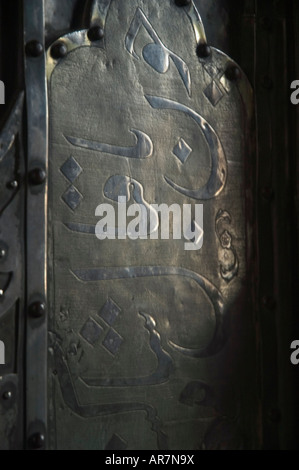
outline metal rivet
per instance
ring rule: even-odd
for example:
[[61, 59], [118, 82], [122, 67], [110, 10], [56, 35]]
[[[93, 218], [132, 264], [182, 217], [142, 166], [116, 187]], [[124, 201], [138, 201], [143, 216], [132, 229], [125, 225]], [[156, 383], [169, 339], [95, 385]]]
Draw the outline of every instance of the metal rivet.
[[269, 420], [274, 423], [279, 423], [281, 420], [281, 413], [279, 409], [275, 408], [269, 410], [268, 415]]
[[45, 444], [45, 438], [44, 434], [40, 433], [34, 433], [29, 439], [29, 444], [30, 448], [37, 450], [43, 448]]
[[90, 28], [88, 32], [88, 37], [90, 41], [98, 41], [102, 39], [103, 39], [104, 35], [104, 30], [99, 26], [95, 26], [91, 28]]
[[235, 81], [239, 79], [241, 77], [241, 73], [239, 68], [238, 67], [234, 65], [229, 65], [231, 66], [228, 66], [225, 72], [225, 75], [227, 79], [231, 81]]
[[44, 50], [43, 46], [40, 42], [36, 40], [31, 40], [33, 41], [30, 41], [26, 44], [25, 51], [28, 56], [34, 57], [36, 58], [41, 56]]
[[196, 50], [197, 56], [201, 58], [206, 58], [210, 56], [211, 54], [211, 49], [209, 45], [205, 43], [199, 43]]
[[11, 399], [12, 397], [12, 392], [10, 391], [5, 391], [2, 396], [3, 400], [7, 401]]
[[6, 255], [6, 250], [4, 249], [0, 249], [0, 259], [3, 259]]
[[175, 4], [180, 7], [182, 7], [187, 6], [191, 4], [191, 0], [175, 0]]
[[3, 297], [4, 296], [4, 292], [1, 288], [0, 290], [0, 297]]
[[273, 88], [273, 83], [272, 79], [268, 76], [263, 76], [265, 77], [262, 77], [261, 83], [262, 85], [265, 89], [270, 90]]
[[29, 181], [31, 185], [40, 185], [44, 183], [46, 179], [46, 173], [43, 169], [39, 168], [34, 168], [36, 169], [31, 170], [29, 174]]
[[8, 188], [13, 189], [17, 189], [19, 185], [18, 181], [14, 180], [10, 182], [7, 185]]
[[41, 318], [45, 315], [46, 311], [46, 307], [45, 303], [41, 302], [33, 302], [29, 307], [29, 315], [33, 318]]
[[262, 302], [265, 307], [269, 310], [273, 311], [276, 307], [276, 303], [275, 298], [269, 295], [265, 295], [262, 299]]
[[61, 41], [54, 44], [51, 49], [51, 54], [52, 58], [57, 60], [62, 58], [66, 56], [68, 51], [67, 46]]

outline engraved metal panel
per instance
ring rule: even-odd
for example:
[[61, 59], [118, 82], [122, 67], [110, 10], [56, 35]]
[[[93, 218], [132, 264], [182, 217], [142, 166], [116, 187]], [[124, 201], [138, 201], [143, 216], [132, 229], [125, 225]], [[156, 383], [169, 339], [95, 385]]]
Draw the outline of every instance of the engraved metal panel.
[[[215, 47], [207, 58], [198, 58], [196, 51], [198, 43], [206, 41], [203, 23], [194, 3], [184, 8], [177, 7], [173, 0], [98, 1], [93, 2], [91, 25], [100, 24], [104, 31], [104, 39], [91, 42], [87, 29], [71, 33], [58, 39], [68, 48], [65, 58], [53, 59], [50, 47], [47, 55], [50, 133], [49, 178], [49, 241], [48, 246], [49, 278], [54, 281], [49, 284], [49, 447], [61, 449], [196, 449], [214, 447], [212, 436], [231, 435], [231, 442], [227, 446], [243, 448], [240, 389], [232, 358], [240, 349], [240, 342], [254, 348], [242, 329], [239, 341], [234, 341], [242, 313], [241, 291], [246, 268], [245, 246], [246, 240], [243, 183], [247, 144], [246, 139], [251, 110], [251, 89], [243, 71], [237, 80], [231, 81], [226, 77], [226, 70], [236, 64]], [[204, 205], [203, 247], [196, 251], [185, 251], [183, 239], [128, 239], [117, 226], [116, 239], [97, 240], [95, 233], [97, 205], [110, 203], [116, 209], [119, 196], [142, 205], [150, 216], [151, 204]], [[249, 385], [246, 398], [254, 402]], [[231, 390], [229, 401], [223, 383]], [[242, 318], [243, 324], [248, 326], [250, 320]]]

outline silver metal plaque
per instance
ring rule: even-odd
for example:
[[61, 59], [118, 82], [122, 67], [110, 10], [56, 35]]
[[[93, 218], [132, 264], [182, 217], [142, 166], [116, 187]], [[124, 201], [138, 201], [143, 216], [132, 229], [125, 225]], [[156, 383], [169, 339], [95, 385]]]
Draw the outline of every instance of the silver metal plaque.
[[[222, 432], [238, 449], [243, 446], [240, 428], [240, 383], [235, 380], [233, 364], [240, 345], [238, 341], [230, 342], [243, 315], [239, 300], [246, 268], [245, 245], [244, 164], [248, 153], [246, 136], [250, 125], [251, 90], [245, 75], [229, 57], [213, 47], [200, 57], [200, 46], [205, 47], [206, 38], [200, 14], [192, 1], [187, 7], [178, 7], [173, 0], [110, 0], [93, 2], [91, 26], [100, 25], [105, 37], [94, 40], [86, 29], [74, 32], [56, 41], [65, 47], [65, 54], [57, 58], [50, 46], [47, 58], [49, 106], [49, 232], [48, 236], [49, 334], [49, 446], [60, 449], [196, 449], [214, 447], [210, 434], [221, 441]], [[163, 221], [154, 204], [189, 206], [195, 215], [196, 206], [203, 205], [202, 233], [196, 249], [185, 249], [189, 241], [182, 237], [173, 240], [171, 228], [168, 240], [152, 236], [150, 227], [143, 237], [134, 240], [125, 236], [116, 216], [115, 238], [97, 239], [97, 206], [108, 205], [118, 214], [118, 197], [123, 197], [124, 205], [140, 204], [148, 217], [156, 217], [156, 226], [161, 227]]]

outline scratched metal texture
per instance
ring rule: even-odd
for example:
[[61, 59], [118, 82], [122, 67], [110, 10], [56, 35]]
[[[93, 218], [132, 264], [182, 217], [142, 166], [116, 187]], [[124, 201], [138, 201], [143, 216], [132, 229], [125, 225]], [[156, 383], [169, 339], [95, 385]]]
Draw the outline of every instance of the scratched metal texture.
[[[63, 58], [55, 61], [48, 52], [48, 77], [50, 133], [49, 180], [49, 429], [49, 447], [61, 449], [157, 449], [246, 448], [255, 442], [255, 412], [244, 418], [243, 409], [245, 404], [256, 410], [253, 322], [245, 305], [244, 282], [246, 275], [246, 242], [244, 165], [249, 155], [248, 143], [252, 105], [252, 91], [244, 72], [236, 82], [227, 80], [224, 70], [235, 63], [215, 47], [208, 59], [199, 59], [196, 54], [197, 39], [205, 39], [201, 24], [197, 38], [191, 21], [197, 16], [194, 8], [178, 8], [173, 1], [160, 2], [134, 1], [129, 3], [113, 1], [95, 3], [91, 23], [99, 5], [105, 38], [90, 44], [85, 31], [61, 37], [70, 52]], [[98, 240], [94, 233], [96, 207], [103, 203], [115, 203], [117, 195], [126, 195], [127, 201], [148, 204], [204, 204], [204, 246], [199, 251], [184, 251], [185, 240]]]

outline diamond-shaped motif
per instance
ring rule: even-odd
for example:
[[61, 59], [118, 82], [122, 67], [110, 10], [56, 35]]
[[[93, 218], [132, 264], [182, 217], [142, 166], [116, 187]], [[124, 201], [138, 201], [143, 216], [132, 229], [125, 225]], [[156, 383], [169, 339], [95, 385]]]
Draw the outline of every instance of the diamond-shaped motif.
[[227, 78], [225, 74], [223, 74], [219, 81], [226, 91], [228, 94], [231, 91], [232, 87], [232, 82]]
[[72, 157], [70, 157], [62, 166], [60, 170], [67, 179], [72, 183], [74, 182], [81, 173], [83, 171], [81, 167], [77, 161]]
[[217, 67], [215, 65], [211, 64], [205, 64], [204, 67], [205, 71], [208, 73], [211, 78], [215, 78], [218, 75], [219, 71]]
[[116, 355], [119, 350], [121, 345], [123, 341], [123, 339], [116, 331], [111, 328], [107, 334], [102, 344], [111, 354]]
[[120, 307], [110, 298], [109, 298], [104, 305], [101, 310], [99, 314], [99, 315], [105, 322], [111, 326], [114, 324], [117, 318], [121, 311]]
[[179, 142], [178, 143], [175, 147], [173, 151], [174, 155], [176, 155], [180, 160], [183, 164], [185, 163], [192, 151], [192, 148], [187, 144], [183, 138], [180, 138]]
[[83, 338], [92, 345], [96, 343], [103, 331], [103, 328], [91, 318], [89, 318], [86, 322], [82, 328], [80, 333]]
[[224, 94], [220, 89], [214, 80], [204, 91], [205, 96], [207, 97], [213, 106], [216, 106], [220, 100], [221, 100], [224, 95]]
[[74, 186], [70, 186], [63, 195], [62, 198], [67, 205], [73, 210], [75, 210], [78, 206], [83, 198], [83, 197], [80, 193]]

